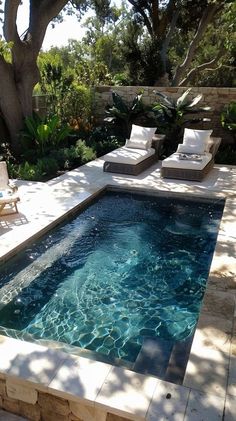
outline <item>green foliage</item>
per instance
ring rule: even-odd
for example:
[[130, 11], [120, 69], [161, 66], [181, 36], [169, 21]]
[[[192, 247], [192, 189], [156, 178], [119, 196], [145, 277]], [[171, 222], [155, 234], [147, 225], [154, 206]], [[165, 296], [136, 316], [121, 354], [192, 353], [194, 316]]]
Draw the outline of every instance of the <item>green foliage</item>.
[[221, 114], [221, 121], [222, 127], [230, 131], [235, 137], [236, 133], [236, 102], [231, 102], [231, 103], [227, 105]]
[[215, 160], [216, 164], [232, 165], [236, 165], [236, 145], [234, 141], [234, 144], [229, 144], [221, 147], [217, 153], [215, 157]]
[[69, 170], [76, 167], [84, 164], [96, 158], [96, 154], [92, 148], [87, 146], [84, 141], [78, 140], [74, 146], [67, 147], [51, 150], [49, 154], [38, 159], [34, 163], [27, 160], [20, 164], [19, 165], [10, 163], [9, 168], [9, 172], [11, 177], [18, 178], [26, 180], [43, 181], [48, 179], [57, 175], [58, 171], [62, 171]]
[[125, 141], [125, 138], [121, 136], [118, 136], [113, 133], [109, 127], [105, 126], [100, 126], [96, 128], [95, 128], [91, 134], [89, 138], [88, 143], [93, 149], [96, 153], [97, 157], [98, 157], [110, 152], [115, 149], [124, 145]]
[[227, 146], [225, 150], [222, 150], [222, 155], [227, 157], [227, 161], [231, 161], [228, 163], [236, 165], [236, 101], [229, 103], [222, 112], [221, 115], [221, 121], [222, 127], [228, 131], [229, 131], [232, 136], [233, 143], [231, 145]]
[[202, 117], [192, 118], [192, 115], [206, 112], [210, 110], [210, 107], [201, 107], [195, 108], [202, 98], [201, 93], [191, 100], [188, 97], [192, 88], [188, 88], [178, 99], [171, 98], [159, 92], [154, 93], [160, 98], [159, 102], [153, 104], [152, 109], [157, 126], [159, 132], [165, 134], [166, 138], [164, 146], [164, 152], [168, 155], [176, 151], [177, 146], [180, 140], [184, 126], [198, 123], [204, 120]]
[[7, 42], [2, 39], [0, 35], [0, 57], [2, 56], [7, 62], [11, 62], [11, 50], [13, 46], [13, 42]]
[[105, 112], [107, 116], [104, 120], [106, 122], [111, 123], [116, 126], [118, 131], [124, 138], [128, 138], [130, 134], [131, 126], [133, 123], [138, 122], [140, 118], [143, 119], [147, 110], [145, 106], [142, 101], [142, 93], [137, 94], [130, 105], [125, 103], [121, 96], [115, 92], [112, 92], [113, 105], [106, 105]]
[[55, 175], [59, 167], [55, 159], [50, 157], [45, 157], [37, 160], [35, 164], [30, 163], [27, 161], [17, 166], [11, 167], [11, 175], [18, 178], [26, 180], [42, 181], [47, 179], [51, 176]]
[[77, 64], [75, 71], [77, 82], [79, 84], [83, 84], [86, 86], [105, 85], [109, 85], [110, 84], [112, 79], [108, 69], [107, 65], [101, 61], [99, 61], [93, 62], [87, 60]]
[[30, 149], [35, 149], [37, 154], [42, 156], [48, 151], [53, 148], [58, 147], [62, 141], [66, 139], [70, 132], [69, 126], [60, 124], [59, 116], [54, 116], [48, 119], [43, 119], [35, 113], [34, 115], [25, 118], [25, 127], [21, 133], [21, 138], [23, 145]]
[[[75, 70], [64, 70], [62, 64], [53, 64], [45, 62], [42, 66], [42, 76], [40, 84], [41, 91], [46, 95], [47, 103], [47, 115], [57, 115], [61, 122], [68, 122], [70, 119], [80, 117], [85, 119], [89, 119], [91, 115], [91, 89], [83, 85], [79, 85], [76, 81], [78, 77]], [[76, 67], [77, 71], [80, 69]]]

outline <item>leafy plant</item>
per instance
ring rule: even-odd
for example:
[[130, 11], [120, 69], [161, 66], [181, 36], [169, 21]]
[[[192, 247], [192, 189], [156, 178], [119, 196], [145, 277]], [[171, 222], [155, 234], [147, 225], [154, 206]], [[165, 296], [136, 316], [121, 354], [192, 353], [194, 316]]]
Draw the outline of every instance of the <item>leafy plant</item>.
[[228, 104], [222, 112], [221, 115], [221, 123], [223, 128], [231, 132], [232, 136], [233, 136], [234, 144], [233, 146], [236, 151], [236, 102], [232, 102]]
[[209, 111], [211, 107], [201, 107], [195, 108], [202, 98], [201, 93], [191, 100], [188, 97], [192, 88], [188, 88], [178, 99], [174, 99], [167, 96], [160, 92], [154, 92], [160, 98], [159, 102], [153, 104], [152, 110], [158, 129], [158, 131], [166, 135], [165, 145], [164, 146], [166, 154], [170, 154], [175, 151], [180, 140], [182, 132], [184, 126], [204, 121], [203, 117], [192, 118], [191, 115], [202, 113]]
[[94, 129], [91, 134], [87, 142], [96, 152], [96, 154], [98, 157], [110, 152], [111, 151], [123, 145], [124, 145], [125, 139], [124, 137], [115, 135], [110, 129], [109, 127], [105, 126], [99, 126]]
[[224, 145], [220, 148], [215, 157], [215, 160], [216, 164], [235, 165], [236, 165], [236, 150], [235, 145], [231, 144], [226, 144], [228, 145]]
[[13, 174], [19, 178], [26, 180], [42, 181], [47, 179], [51, 176], [55, 175], [58, 169], [58, 165], [55, 159], [51, 158], [45, 158], [47, 157], [40, 159], [39, 158], [35, 164], [30, 163], [26, 161], [18, 166], [14, 166], [14, 169], [12, 168], [11, 174]]
[[[22, 142], [28, 146], [35, 147], [39, 155], [43, 155], [49, 150], [56, 147], [69, 135], [70, 131], [69, 127], [65, 124], [60, 124], [59, 116], [54, 116], [49, 119], [43, 119], [35, 113], [34, 115], [25, 118], [25, 128], [21, 133]], [[28, 145], [26, 144], [28, 140]]]
[[138, 118], [144, 116], [147, 109], [142, 101], [142, 93], [136, 95], [131, 104], [132, 105], [127, 105], [120, 95], [115, 92], [112, 93], [113, 104], [106, 106], [105, 112], [107, 116], [104, 120], [105, 122], [112, 123], [116, 125], [120, 134], [124, 136], [124, 138], [129, 138], [132, 123], [137, 122]]

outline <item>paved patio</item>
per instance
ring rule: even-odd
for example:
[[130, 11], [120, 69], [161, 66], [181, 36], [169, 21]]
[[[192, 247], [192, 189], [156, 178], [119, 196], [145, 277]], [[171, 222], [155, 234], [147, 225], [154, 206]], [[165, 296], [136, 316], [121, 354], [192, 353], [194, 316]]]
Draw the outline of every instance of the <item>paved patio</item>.
[[[103, 159], [100, 158], [46, 183], [41, 183], [18, 181], [20, 199], [19, 214], [0, 217], [0, 261], [3, 262], [16, 253], [31, 239], [40, 235], [98, 191], [108, 185], [130, 187], [175, 193], [184, 193], [204, 197], [227, 198], [210, 272], [208, 284], [197, 329], [194, 338], [183, 386], [172, 385], [149, 376], [138, 375], [127, 370], [112, 368], [100, 386], [100, 391], [91, 401], [96, 408], [115, 413], [128, 419], [156, 421], [165, 419], [181, 421], [222, 420], [229, 421], [236, 420], [236, 327], [235, 323], [236, 271], [236, 195], [235, 191], [236, 179], [236, 167], [216, 166], [202, 183], [160, 179], [160, 162], [136, 177], [102, 172]], [[7, 352], [8, 347], [13, 345], [12, 339], [0, 337], [0, 378], [9, 379], [17, 370]], [[77, 400], [79, 392], [72, 387], [68, 376], [68, 390], [65, 390], [60, 382], [52, 382], [51, 375], [45, 387], [62, 397], [70, 395], [72, 400]], [[37, 375], [34, 375], [35, 388], [42, 383], [42, 376], [37, 369]], [[14, 358], [26, 349], [22, 342], [18, 340], [17, 353]], [[132, 379], [141, 381], [139, 392], [132, 383]], [[171, 390], [172, 398], [171, 402], [167, 400], [163, 401], [168, 390]], [[143, 404], [139, 402], [139, 398], [145, 395], [148, 401]], [[30, 379], [24, 373], [19, 376], [27, 383]], [[150, 386], [148, 394], [145, 388], [145, 381]], [[58, 362], [53, 378], [57, 377], [56, 373], [59, 367]], [[31, 344], [28, 351], [32, 360]], [[113, 386], [108, 394], [108, 384]], [[87, 398], [79, 395], [79, 401]], [[151, 387], [152, 392], [149, 397]]]

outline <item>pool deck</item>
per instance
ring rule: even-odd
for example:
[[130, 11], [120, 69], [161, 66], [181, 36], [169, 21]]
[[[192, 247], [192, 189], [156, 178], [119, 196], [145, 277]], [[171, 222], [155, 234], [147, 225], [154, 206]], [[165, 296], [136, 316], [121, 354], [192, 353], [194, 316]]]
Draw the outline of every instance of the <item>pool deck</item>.
[[[45, 391], [55, 396], [71, 400], [76, 415], [76, 403], [88, 405], [94, 412], [83, 419], [105, 421], [107, 412], [132, 420], [211, 421], [219, 420], [230, 421], [236, 420], [236, 312], [235, 308], [236, 286], [236, 166], [215, 166], [202, 183], [161, 179], [160, 174], [160, 161], [138, 176], [129, 176], [102, 172], [103, 159], [100, 158], [46, 183], [18, 181], [20, 201], [18, 214], [0, 217], [0, 262], [4, 262], [18, 251], [33, 238], [38, 237], [93, 195], [108, 185], [129, 188], [137, 188], [177, 194], [187, 194], [204, 197], [225, 198], [226, 201], [201, 312], [193, 342], [184, 380], [182, 386], [169, 383], [150, 376], [141, 375], [125, 369], [107, 364], [69, 355], [58, 350], [35, 344], [0, 336], [0, 381], [6, 381], [8, 397], [35, 401], [35, 391]], [[0, 407], [1, 405], [1, 386], [0, 388]], [[166, 398], [167, 394], [171, 395], [170, 399]]]

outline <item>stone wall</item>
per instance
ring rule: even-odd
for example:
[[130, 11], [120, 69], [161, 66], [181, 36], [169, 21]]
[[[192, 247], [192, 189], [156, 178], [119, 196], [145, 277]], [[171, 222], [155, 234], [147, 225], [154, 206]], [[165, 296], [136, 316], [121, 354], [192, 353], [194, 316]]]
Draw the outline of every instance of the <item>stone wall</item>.
[[[86, 405], [75, 401], [71, 401], [42, 391], [37, 389], [37, 385], [33, 386], [19, 381], [17, 382], [7, 379], [0, 379], [0, 408], [12, 413], [22, 416], [31, 421], [129, 421], [128, 419], [96, 409], [92, 406]], [[6, 413], [6, 420], [8, 419]]]
[[[123, 99], [129, 103], [131, 103], [137, 93], [143, 90], [143, 99], [144, 103], [149, 105], [158, 100], [158, 97], [155, 95], [154, 90], [161, 92], [173, 98], [177, 98], [188, 88], [184, 87], [154, 87], [124, 86], [119, 87], [109, 86], [99, 86], [94, 88], [94, 106], [93, 113], [98, 122], [102, 121], [104, 117], [105, 106], [109, 103], [112, 104], [112, 91], [117, 92]], [[213, 128], [213, 135], [217, 137], [222, 137], [223, 141], [230, 142], [231, 138], [229, 132], [223, 129], [220, 122], [220, 115], [224, 107], [233, 101], [236, 101], [236, 88], [223, 88], [201, 87], [193, 87], [191, 92], [190, 97], [194, 97], [200, 93], [203, 95], [202, 100], [199, 102], [199, 106], [207, 106], [211, 107], [211, 111], [204, 113], [204, 117], [212, 119], [210, 122], [204, 122], [200, 127], [199, 123], [195, 128], [204, 129], [209, 129]]]

